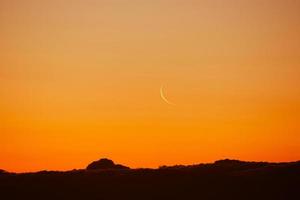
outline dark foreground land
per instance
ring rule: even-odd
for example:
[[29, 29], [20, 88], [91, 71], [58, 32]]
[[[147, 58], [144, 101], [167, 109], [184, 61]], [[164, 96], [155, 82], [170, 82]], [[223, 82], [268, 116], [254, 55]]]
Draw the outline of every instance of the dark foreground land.
[[67, 172], [44, 172], [21, 174], [15, 174], [5, 173], [0, 171], [0, 199], [7, 200], [21, 199], [42, 200], [75, 200], [79, 199], [84, 200], [126, 200], [169, 200], [177, 199], [186, 200], [195, 199], [208, 200], [212, 199], [225, 200], [243, 200], [247, 199], [256, 200], [295, 200], [300, 199], [300, 162], [286, 163], [268, 163], [246, 162], [227, 160], [223, 160], [210, 164], [205, 164], [190, 166], [161, 167], [160, 169], [119, 169], [75, 170]]

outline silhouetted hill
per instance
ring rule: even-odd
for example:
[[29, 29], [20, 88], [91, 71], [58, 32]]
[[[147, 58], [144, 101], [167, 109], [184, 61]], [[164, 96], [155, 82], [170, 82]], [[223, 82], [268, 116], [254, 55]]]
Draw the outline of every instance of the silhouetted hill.
[[[185, 200], [194, 199], [215, 200], [269, 200], [287, 200], [300, 199], [299, 191], [300, 179], [300, 162], [282, 163], [250, 162], [245, 162], [234, 160], [221, 160], [210, 164], [204, 164], [185, 166], [165, 166], [158, 169], [126, 169], [122, 170], [109, 168], [104, 170], [74, 170], [66, 172], [50, 172], [44, 171], [36, 173], [18, 174], [4, 174], [0, 175], [0, 199], [40, 199], [46, 200], [61, 199], [66, 200], [70, 199], [75, 200], [79, 199], [116, 200], [172, 200], [176, 199]], [[106, 164], [113, 164], [106, 160]]]
[[116, 164], [111, 160], [104, 158], [105, 159], [101, 159], [97, 161], [95, 161], [88, 165], [86, 169], [89, 170], [95, 170], [112, 169], [128, 169], [130, 168], [119, 164]]

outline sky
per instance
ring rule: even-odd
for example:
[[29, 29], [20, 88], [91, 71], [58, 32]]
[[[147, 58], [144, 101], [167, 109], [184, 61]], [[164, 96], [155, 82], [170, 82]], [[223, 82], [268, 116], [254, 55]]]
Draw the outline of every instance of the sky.
[[[157, 167], [161, 165], [190, 164], [209, 162], [225, 158], [245, 160], [278, 162], [300, 160], [300, 1], [294, 0], [90, 0], [0, 0], [0, 169], [16, 172], [23, 172], [45, 170], [64, 170], [83, 168], [92, 161], [105, 157], [134, 168], [145, 167]], [[177, 105], [169, 105], [160, 97], [160, 89], [163, 84], [165, 97]]]

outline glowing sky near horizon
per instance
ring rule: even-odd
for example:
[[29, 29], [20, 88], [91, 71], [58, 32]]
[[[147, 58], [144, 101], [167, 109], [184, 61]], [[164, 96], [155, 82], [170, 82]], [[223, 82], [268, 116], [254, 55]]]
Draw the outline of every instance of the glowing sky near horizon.
[[[0, 0], [0, 169], [20, 172], [46, 169], [63, 170], [85, 167], [88, 163], [101, 157], [107, 157], [131, 167], [156, 167], [160, 165], [189, 164], [212, 161], [223, 158], [232, 158], [244, 160], [289, 161], [300, 160], [300, 1], [294, 0], [105, 0]], [[160, 97], [160, 86], [163, 85], [165, 94], [176, 106], [167, 105]]]

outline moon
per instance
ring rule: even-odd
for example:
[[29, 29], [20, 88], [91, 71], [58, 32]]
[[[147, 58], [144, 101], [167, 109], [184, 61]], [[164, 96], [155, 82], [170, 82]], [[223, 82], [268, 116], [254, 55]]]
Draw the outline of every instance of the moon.
[[163, 84], [160, 89], [160, 95], [164, 102], [165, 102], [170, 105], [175, 106], [176, 104], [172, 102], [167, 99], [164, 93], [164, 89]]

